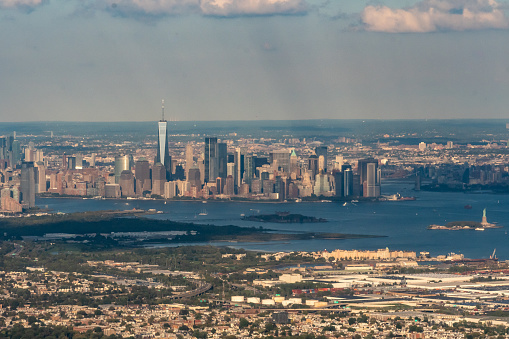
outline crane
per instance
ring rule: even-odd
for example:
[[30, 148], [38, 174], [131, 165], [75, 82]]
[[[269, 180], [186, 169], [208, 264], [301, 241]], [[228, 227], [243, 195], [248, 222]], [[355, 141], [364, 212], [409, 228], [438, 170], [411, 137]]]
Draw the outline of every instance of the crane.
[[491, 256], [490, 255], [490, 259], [496, 259], [495, 252], [496, 252], [496, 248], [495, 248]]

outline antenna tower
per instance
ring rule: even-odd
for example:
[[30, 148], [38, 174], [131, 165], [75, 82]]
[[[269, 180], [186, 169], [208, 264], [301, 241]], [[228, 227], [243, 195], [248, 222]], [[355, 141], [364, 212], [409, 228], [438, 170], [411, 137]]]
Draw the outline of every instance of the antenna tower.
[[164, 98], [162, 101], [162, 120], [160, 121], [164, 121]]

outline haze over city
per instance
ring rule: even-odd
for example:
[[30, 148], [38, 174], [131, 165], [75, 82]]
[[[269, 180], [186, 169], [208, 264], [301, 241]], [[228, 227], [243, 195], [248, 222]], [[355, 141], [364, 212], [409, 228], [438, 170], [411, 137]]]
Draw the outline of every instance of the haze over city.
[[507, 64], [509, 19], [506, 12], [507, 2], [482, 0], [460, 1], [359, 1], [280, 0], [264, 1], [201, 1], [185, 0], [163, 1], [118, 1], [0, 0], [0, 110], [0, 121], [153, 121], [159, 119], [161, 98], [166, 100], [167, 118], [179, 121], [336, 118], [342, 119], [451, 118], [503, 118], [508, 107], [509, 68]]

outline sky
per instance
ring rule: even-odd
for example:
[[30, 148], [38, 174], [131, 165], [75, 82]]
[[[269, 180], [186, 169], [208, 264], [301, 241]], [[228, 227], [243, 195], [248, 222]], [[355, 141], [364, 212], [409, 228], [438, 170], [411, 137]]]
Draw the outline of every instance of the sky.
[[0, 122], [37, 121], [157, 121], [161, 115], [161, 100], [165, 99], [165, 118], [180, 121], [220, 120], [368, 119], [505, 118], [509, 110], [509, 3], [501, 0], [147, 0], [0, 0]]

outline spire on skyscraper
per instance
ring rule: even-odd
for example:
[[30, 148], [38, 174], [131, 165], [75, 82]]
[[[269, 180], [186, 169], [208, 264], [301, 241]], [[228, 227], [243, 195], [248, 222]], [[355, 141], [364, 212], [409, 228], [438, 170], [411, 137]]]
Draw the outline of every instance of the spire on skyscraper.
[[165, 121], [164, 116], [164, 98], [162, 101], [162, 117], [161, 121]]

